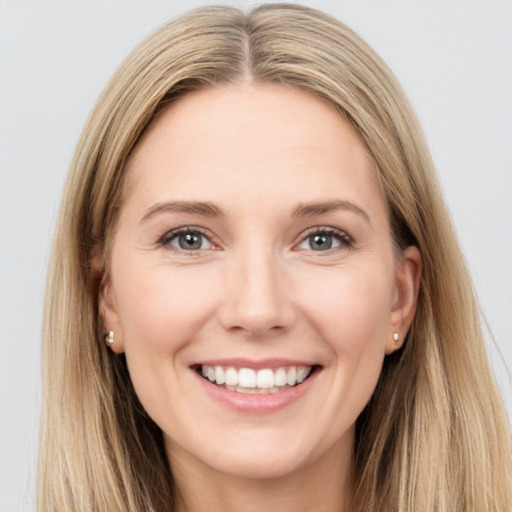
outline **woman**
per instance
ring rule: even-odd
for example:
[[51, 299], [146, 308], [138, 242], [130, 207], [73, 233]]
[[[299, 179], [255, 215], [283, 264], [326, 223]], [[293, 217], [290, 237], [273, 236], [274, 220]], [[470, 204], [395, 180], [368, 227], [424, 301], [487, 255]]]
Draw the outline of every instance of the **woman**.
[[58, 224], [48, 286], [44, 348], [45, 392], [40, 461], [39, 510], [262, 510], [342, 510], [503, 511], [512, 507], [510, 437], [506, 417], [488, 367], [474, 296], [440, 193], [423, 136], [398, 85], [377, 55], [347, 27], [318, 11], [291, 5], [265, 5], [245, 15], [231, 8], [205, 8], [165, 25], [132, 54], [111, 81], [90, 118], [76, 152]]

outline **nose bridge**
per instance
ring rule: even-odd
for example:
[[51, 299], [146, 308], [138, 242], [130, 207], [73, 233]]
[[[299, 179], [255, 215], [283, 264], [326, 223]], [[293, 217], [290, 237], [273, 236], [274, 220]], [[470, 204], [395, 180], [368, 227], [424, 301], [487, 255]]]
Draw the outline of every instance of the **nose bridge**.
[[280, 259], [271, 245], [248, 244], [233, 252], [228, 270], [226, 294], [222, 311], [222, 322], [226, 328], [239, 330], [256, 335], [261, 335], [272, 331], [281, 330], [289, 325], [293, 319], [293, 307], [287, 292], [286, 279]]

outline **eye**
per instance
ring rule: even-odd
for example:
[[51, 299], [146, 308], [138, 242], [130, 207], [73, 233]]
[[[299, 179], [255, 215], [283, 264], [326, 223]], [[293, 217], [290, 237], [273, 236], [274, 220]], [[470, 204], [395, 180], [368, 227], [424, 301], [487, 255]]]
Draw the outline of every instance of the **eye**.
[[298, 246], [298, 249], [305, 250], [310, 250], [318, 252], [323, 252], [340, 248], [350, 248], [353, 244], [352, 240], [345, 232], [332, 228], [317, 228], [305, 238], [302, 241]]
[[187, 251], [196, 251], [214, 248], [214, 246], [205, 234], [196, 228], [180, 228], [182, 229], [172, 231], [166, 234], [160, 241], [161, 245], [169, 246], [176, 249]]

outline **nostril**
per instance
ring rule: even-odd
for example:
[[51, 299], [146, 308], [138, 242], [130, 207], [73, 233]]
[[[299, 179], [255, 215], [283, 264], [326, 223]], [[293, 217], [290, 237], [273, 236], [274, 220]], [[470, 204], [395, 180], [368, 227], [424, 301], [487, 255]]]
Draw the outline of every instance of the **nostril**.
[[[224, 328], [232, 332], [240, 332], [257, 337], [270, 334], [274, 335], [281, 332], [294, 323], [295, 319], [294, 308], [287, 291], [289, 288], [280, 283], [280, 278], [276, 276], [274, 271], [269, 271], [269, 267], [275, 264], [269, 262], [265, 265], [259, 262], [254, 262], [254, 254], [244, 262], [244, 268], [247, 271], [237, 274], [246, 276], [243, 282], [227, 283], [224, 299], [218, 310], [219, 319]], [[252, 260], [251, 269], [245, 268]]]

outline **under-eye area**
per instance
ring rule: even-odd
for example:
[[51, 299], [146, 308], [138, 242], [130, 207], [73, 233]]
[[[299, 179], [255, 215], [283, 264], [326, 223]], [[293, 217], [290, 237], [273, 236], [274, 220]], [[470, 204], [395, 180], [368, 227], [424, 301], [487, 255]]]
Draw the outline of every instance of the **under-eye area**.
[[234, 392], [250, 394], [259, 394], [276, 393], [301, 384], [321, 368], [319, 365], [308, 366], [298, 365], [291, 365], [274, 368], [270, 368], [254, 369], [245, 367], [241, 368], [236, 368], [232, 366], [210, 365], [194, 365], [193, 369], [206, 380], [218, 386]]

